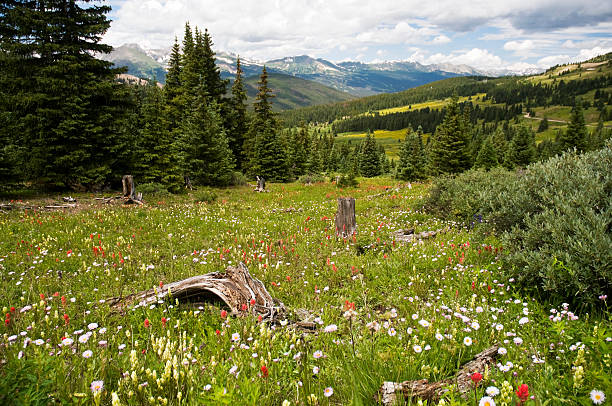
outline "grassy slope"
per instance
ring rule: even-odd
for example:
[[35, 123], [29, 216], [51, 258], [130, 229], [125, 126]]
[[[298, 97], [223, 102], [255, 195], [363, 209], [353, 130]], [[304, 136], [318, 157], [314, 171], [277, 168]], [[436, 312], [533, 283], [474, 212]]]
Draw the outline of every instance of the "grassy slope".
[[[535, 83], [552, 83], [554, 79], [567, 81], [578, 80], [612, 74], [612, 67], [603, 61], [594, 63], [583, 63], [579, 69], [578, 64], [563, 65], [550, 70], [543, 74], [531, 76], [523, 79]], [[536, 130], [542, 118], [546, 116], [549, 120], [549, 129], [536, 135], [536, 143], [546, 139], [554, 139], [557, 131], [566, 129], [571, 112], [571, 108], [566, 106], [550, 106], [545, 108], [541, 107], [534, 108], [535, 118], [521, 117], [520, 121]], [[379, 130], [375, 131], [377, 141], [387, 148], [387, 155], [392, 158], [397, 156], [401, 144], [396, 141], [399, 139], [403, 140], [405, 133], [405, 129], [395, 131], [387, 131]], [[449, 102], [450, 98], [434, 100], [386, 109], [376, 110], [381, 115], [425, 108], [438, 109], [442, 108]], [[585, 120], [588, 126], [592, 128], [597, 125], [599, 114], [596, 108], [592, 107], [585, 110]], [[336, 141], [340, 142], [357, 141], [365, 138], [365, 133], [344, 133], [339, 135]], [[458, 98], [460, 102], [470, 99], [473, 103], [478, 104], [482, 107], [495, 105], [489, 101], [485, 102], [480, 101], [485, 94], [479, 93], [469, 97], [465, 96]], [[591, 91], [583, 95], [582, 99], [593, 102], [595, 91]], [[611, 87], [602, 90], [612, 91]], [[612, 122], [605, 122], [608, 127]], [[366, 112], [362, 114], [369, 114], [373, 112]], [[499, 107], [503, 104], [494, 104]], [[563, 76], [557, 76], [564, 72]]]
[[[269, 75], [269, 86], [277, 96], [273, 100], [273, 107], [276, 111], [285, 110], [314, 105], [319, 104], [325, 104], [354, 99], [355, 97], [349, 94], [318, 83], [287, 75], [273, 73]], [[258, 76], [253, 76], [245, 79], [245, 87], [248, 97], [248, 103], [252, 103], [257, 93], [257, 88]]]

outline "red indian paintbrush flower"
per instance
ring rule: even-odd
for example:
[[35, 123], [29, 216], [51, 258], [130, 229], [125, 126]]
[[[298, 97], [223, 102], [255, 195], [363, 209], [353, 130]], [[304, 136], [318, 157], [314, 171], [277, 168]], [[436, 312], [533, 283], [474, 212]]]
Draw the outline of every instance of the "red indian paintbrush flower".
[[517, 397], [518, 397], [521, 402], [521, 404], [527, 401], [527, 400], [529, 396], [529, 389], [527, 384], [521, 384], [518, 388], [516, 392]]

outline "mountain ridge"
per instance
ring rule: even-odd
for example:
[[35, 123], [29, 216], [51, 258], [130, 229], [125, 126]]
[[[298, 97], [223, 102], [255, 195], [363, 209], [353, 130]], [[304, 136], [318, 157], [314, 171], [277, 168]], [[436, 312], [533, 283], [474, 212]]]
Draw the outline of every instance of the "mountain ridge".
[[[300, 55], [269, 60], [265, 62], [241, 58], [241, 64], [245, 77], [259, 75], [265, 64], [270, 73], [276, 73], [294, 76], [299, 78], [316, 82], [340, 91], [360, 97], [382, 93], [397, 92], [446, 78], [458, 76], [500, 76], [512, 73], [506, 70], [490, 71], [482, 71], [466, 65], [458, 65], [447, 63], [425, 65], [415, 61], [388, 61], [372, 63], [345, 61], [336, 63], [320, 58], [315, 58], [308, 55]], [[103, 57], [119, 66], [127, 66], [130, 74], [163, 82], [165, 78], [165, 65], [169, 59], [170, 49], [147, 49], [137, 44], [125, 44], [114, 49], [112, 53]], [[223, 78], [234, 78], [237, 55], [229, 52], [218, 51], [216, 55], [217, 63]], [[522, 74], [526, 72], [516, 72]]]

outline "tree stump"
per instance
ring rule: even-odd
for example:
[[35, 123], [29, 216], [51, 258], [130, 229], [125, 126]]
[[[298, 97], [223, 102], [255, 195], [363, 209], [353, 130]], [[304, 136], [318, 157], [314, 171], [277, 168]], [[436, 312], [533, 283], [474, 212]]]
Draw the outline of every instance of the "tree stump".
[[122, 177], [123, 195], [124, 197], [133, 198], [135, 190], [134, 189], [134, 185], [133, 176], [131, 175], [125, 175]]
[[265, 192], [265, 179], [262, 177], [256, 176], [257, 182], [257, 186], [255, 190], [255, 191], [260, 192]]
[[355, 198], [338, 198], [338, 208], [335, 219], [336, 235], [345, 238], [352, 236], [356, 230], [355, 202]]

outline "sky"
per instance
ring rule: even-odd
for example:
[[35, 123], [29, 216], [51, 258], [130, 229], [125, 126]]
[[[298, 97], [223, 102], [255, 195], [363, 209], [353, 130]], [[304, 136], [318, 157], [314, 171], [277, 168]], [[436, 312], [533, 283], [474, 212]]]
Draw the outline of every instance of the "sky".
[[465, 64], [480, 69], [510, 69], [545, 68], [558, 64], [583, 60], [612, 51], [612, 0], [514, 0], [510, 1], [488, 0], [467, 1], [453, 0], [238, 0], [111, 0], [103, 3], [112, 5], [111, 26], [103, 41], [116, 47], [126, 43], [137, 43], [146, 48], [170, 48], [176, 36], [181, 41], [185, 22], [189, 21], [192, 27], [207, 28], [213, 38], [215, 50], [235, 53], [244, 58], [263, 61], [290, 56], [307, 55], [335, 62], [348, 61], [372, 62], [393, 61], [416, 61], [424, 64], [441, 63]]

